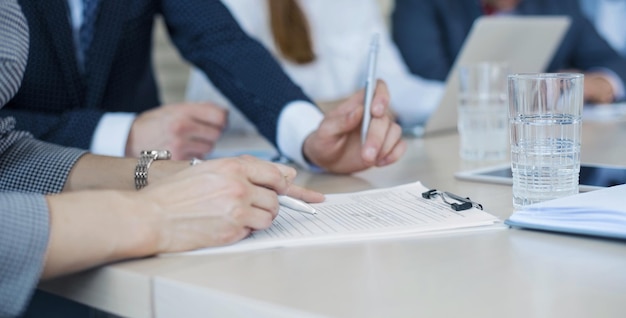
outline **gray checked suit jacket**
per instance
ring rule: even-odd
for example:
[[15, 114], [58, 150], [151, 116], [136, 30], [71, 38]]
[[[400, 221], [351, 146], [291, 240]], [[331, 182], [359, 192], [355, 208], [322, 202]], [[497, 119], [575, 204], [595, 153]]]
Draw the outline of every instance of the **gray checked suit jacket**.
[[[48, 243], [49, 225], [48, 209], [44, 195], [61, 191], [71, 168], [84, 151], [70, 148], [65, 148], [35, 140], [29, 133], [14, 131], [15, 120], [11, 118], [0, 118], [0, 317], [14, 317], [19, 315], [26, 306], [39, 280]], [[26, 62], [28, 50], [28, 27], [16, 0], [0, 0], [0, 107], [7, 103], [19, 88]]]

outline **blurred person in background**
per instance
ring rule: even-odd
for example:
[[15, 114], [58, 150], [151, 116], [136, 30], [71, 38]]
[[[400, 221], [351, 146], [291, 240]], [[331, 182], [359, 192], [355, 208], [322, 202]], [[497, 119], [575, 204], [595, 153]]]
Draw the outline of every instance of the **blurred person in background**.
[[354, 93], [333, 112], [324, 114], [284, 73], [266, 49], [244, 33], [220, 0], [134, 0], [130, 1], [82, 0], [48, 0], [44, 1], [20, 1], [30, 29], [30, 54], [21, 88], [15, 96], [0, 112], [0, 116], [14, 116], [17, 120], [17, 129], [28, 130], [37, 138], [62, 145], [87, 149], [96, 154], [137, 157], [143, 149], [166, 149], [171, 151], [173, 159], [202, 158], [212, 151], [225, 125], [225, 111], [211, 103], [185, 103], [161, 105], [152, 62], [152, 41], [155, 18], [162, 17], [171, 39], [183, 57], [201, 69], [219, 88], [255, 125], [263, 137], [275, 146], [281, 154], [302, 166], [334, 173], [351, 173], [372, 167], [389, 165], [399, 159], [405, 149], [400, 126], [395, 123], [389, 111], [389, 97], [385, 84], [379, 80], [371, 109], [371, 123], [365, 143], [361, 144], [361, 124], [363, 116], [363, 92]]
[[579, 0], [583, 12], [593, 23], [597, 30], [614, 49], [626, 58], [626, 0]]
[[[410, 73], [391, 39], [378, 0], [305, 0], [222, 0], [245, 31], [252, 37], [260, 42], [270, 51], [293, 81], [323, 109], [329, 109], [364, 87], [366, 77], [368, 53], [373, 33], [378, 33], [380, 37], [377, 76], [386, 82], [391, 96], [391, 108], [400, 124], [406, 128], [424, 123], [439, 101], [443, 92], [443, 85], [441, 81], [426, 80]], [[248, 131], [255, 130], [208, 79], [200, 70], [194, 69], [191, 74], [187, 91], [187, 99], [193, 101], [212, 101], [229, 109], [231, 128]]]
[[621, 100], [625, 98], [624, 84], [626, 80], [626, 59], [613, 50], [601, 37], [582, 13], [577, 0], [397, 0], [392, 16], [393, 38], [412, 72], [429, 79], [445, 80], [475, 20], [484, 15], [502, 16], [513, 15], [568, 15], [572, 20], [571, 26], [546, 70], [547, 72], [572, 71], [585, 73], [584, 93], [586, 102], [603, 104]]

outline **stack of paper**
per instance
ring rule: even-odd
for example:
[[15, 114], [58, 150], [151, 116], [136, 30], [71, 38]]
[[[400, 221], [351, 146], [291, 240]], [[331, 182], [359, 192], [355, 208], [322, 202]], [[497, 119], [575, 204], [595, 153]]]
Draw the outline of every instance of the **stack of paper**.
[[614, 104], [607, 104], [585, 105], [583, 109], [583, 114], [582, 114], [584, 122], [613, 122], [622, 120], [626, 119], [626, 103], [616, 103]]
[[269, 229], [254, 232], [244, 240], [229, 246], [198, 250], [188, 253], [219, 253], [300, 245], [337, 243], [350, 241], [413, 235], [426, 232], [481, 228], [499, 223], [499, 228], [503, 228], [500, 221], [494, 216], [476, 208], [457, 212], [439, 199], [424, 199], [421, 194], [428, 190], [420, 182], [395, 187], [351, 193], [326, 195], [325, 203], [313, 204], [318, 213], [314, 215], [297, 212], [282, 206], [278, 215]]
[[612, 187], [544, 202], [532, 205], [525, 209], [516, 211], [505, 223], [510, 226], [587, 235], [626, 239], [626, 184]]

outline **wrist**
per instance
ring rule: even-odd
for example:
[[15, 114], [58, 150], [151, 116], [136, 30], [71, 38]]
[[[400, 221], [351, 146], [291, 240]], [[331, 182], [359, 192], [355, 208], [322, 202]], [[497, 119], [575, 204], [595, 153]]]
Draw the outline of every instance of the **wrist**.
[[307, 168], [312, 172], [317, 173], [328, 172], [332, 172], [329, 165], [324, 165], [316, 160], [312, 154], [316, 153], [315, 149], [308, 148], [310, 147], [314, 147], [314, 141], [309, 141], [314, 137], [312, 132], [305, 140], [303, 144], [302, 151], [302, 157]]
[[163, 179], [182, 171], [190, 166], [189, 161], [169, 160], [157, 160], [152, 163], [148, 177], [148, 184], [157, 183]]
[[43, 278], [50, 278], [82, 270], [103, 264], [124, 259], [142, 257], [155, 254], [157, 243], [154, 226], [150, 218], [151, 214], [144, 211], [152, 211], [149, 203], [139, 200], [139, 192], [133, 191], [99, 190], [101, 191], [83, 191], [51, 196], [46, 197], [50, 218], [50, 231]]
[[116, 244], [118, 247], [116, 256], [119, 259], [136, 258], [150, 256], [158, 253], [159, 241], [159, 233], [158, 229], [160, 220], [158, 216], [158, 208], [157, 204], [141, 196], [141, 192], [133, 191], [118, 192], [122, 206], [118, 208], [119, 213], [117, 217], [121, 220], [119, 225], [120, 229], [120, 233], [127, 233], [124, 235], [117, 235], [121, 240]]
[[[311, 154], [310, 156], [311, 151], [309, 151], [310, 147], [314, 146], [311, 146], [313, 133], [311, 133], [306, 137], [302, 147], [302, 156], [305, 163], [310, 166], [321, 167], [318, 163], [313, 160]], [[315, 153], [315, 151], [312, 152]]]
[[[110, 198], [109, 202], [115, 202], [112, 206], [108, 206], [106, 210], [109, 211], [111, 222], [113, 228], [106, 231], [109, 238], [112, 238], [111, 242], [111, 253], [108, 262], [129, 259], [145, 257], [155, 255], [158, 251], [158, 208], [156, 203], [152, 202], [141, 196], [141, 192], [133, 191], [106, 191], [106, 193], [98, 192], [98, 195]], [[101, 214], [107, 214], [107, 211], [101, 211]], [[110, 235], [110, 233], [115, 233], [115, 235]]]

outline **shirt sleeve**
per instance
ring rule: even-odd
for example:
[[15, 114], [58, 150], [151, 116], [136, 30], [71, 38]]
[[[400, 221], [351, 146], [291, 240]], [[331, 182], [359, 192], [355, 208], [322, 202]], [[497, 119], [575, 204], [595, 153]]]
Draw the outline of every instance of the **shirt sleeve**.
[[14, 317], [19, 315], [27, 305], [31, 296], [37, 285], [44, 265], [49, 235], [49, 215], [46, 201], [44, 195], [21, 193], [5, 192], [0, 194], [0, 300], [0, 317]]
[[106, 113], [100, 120], [93, 135], [90, 150], [94, 154], [121, 157], [125, 156], [126, 146], [127, 141], [130, 130], [136, 116], [134, 113]]
[[311, 169], [317, 168], [306, 161], [303, 154], [303, 148], [304, 142], [308, 135], [317, 129], [323, 119], [323, 115], [319, 109], [314, 105], [307, 101], [295, 101], [288, 104], [281, 112], [278, 123], [277, 140], [279, 151], [286, 156], [301, 166]]

